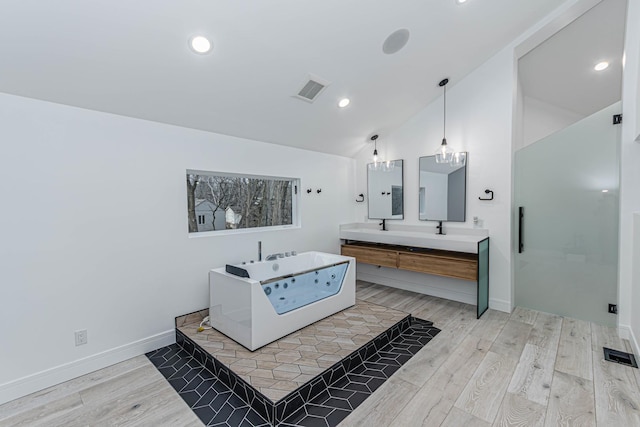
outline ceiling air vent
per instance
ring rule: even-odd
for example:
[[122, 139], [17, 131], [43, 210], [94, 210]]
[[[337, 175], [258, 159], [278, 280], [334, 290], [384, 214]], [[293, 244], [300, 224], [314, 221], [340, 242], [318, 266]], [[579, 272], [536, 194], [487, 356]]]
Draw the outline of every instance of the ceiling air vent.
[[309, 75], [302, 87], [295, 96], [300, 99], [302, 99], [309, 102], [313, 102], [321, 92], [325, 89], [328, 84], [328, 82], [313, 75]]

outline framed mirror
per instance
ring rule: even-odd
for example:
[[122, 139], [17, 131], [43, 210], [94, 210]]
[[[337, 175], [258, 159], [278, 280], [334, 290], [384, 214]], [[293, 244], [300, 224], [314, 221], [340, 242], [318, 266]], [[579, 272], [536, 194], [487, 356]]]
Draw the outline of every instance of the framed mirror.
[[435, 162], [435, 156], [419, 157], [419, 220], [458, 222], [466, 222], [466, 185], [467, 175], [468, 153], [465, 153], [467, 160], [464, 165], [453, 167], [448, 164], [440, 164]]
[[368, 219], [404, 219], [403, 204], [403, 160], [396, 160], [385, 162], [371, 163], [367, 165], [368, 213]]

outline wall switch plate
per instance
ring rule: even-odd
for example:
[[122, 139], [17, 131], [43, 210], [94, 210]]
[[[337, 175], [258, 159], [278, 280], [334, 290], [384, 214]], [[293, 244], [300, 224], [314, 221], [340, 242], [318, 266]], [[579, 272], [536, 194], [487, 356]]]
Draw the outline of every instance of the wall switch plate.
[[75, 331], [75, 345], [78, 346], [87, 344], [88, 340], [87, 335], [87, 330], [78, 330], [80, 331]]

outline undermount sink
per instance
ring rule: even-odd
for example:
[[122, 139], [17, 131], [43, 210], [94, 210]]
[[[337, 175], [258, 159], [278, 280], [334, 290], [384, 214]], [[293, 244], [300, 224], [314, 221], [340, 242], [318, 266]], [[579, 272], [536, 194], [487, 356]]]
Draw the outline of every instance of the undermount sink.
[[488, 236], [487, 230], [478, 229], [445, 229], [446, 235], [435, 234], [435, 227], [405, 226], [395, 226], [399, 229], [383, 231], [364, 224], [346, 224], [340, 226], [339, 236], [341, 239], [406, 246], [426, 248], [471, 253], [477, 253], [477, 243]]

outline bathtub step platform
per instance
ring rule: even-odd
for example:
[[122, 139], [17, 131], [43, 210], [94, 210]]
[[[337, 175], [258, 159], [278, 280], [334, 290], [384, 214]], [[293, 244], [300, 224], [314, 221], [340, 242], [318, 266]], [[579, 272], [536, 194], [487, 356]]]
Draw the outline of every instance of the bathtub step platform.
[[[148, 354], [149, 358], [183, 397], [206, 425], [217, 425], [225, 415], [231, 417], [236, 411], [244, 411], [242, 423], [227, 421], [227, 425], [305, 425], [314, 418], [323, 418], [328, 425], [336, 425], [371, 394], [439, 332], [430, 322], [414, 318], [406, 313], [359, 300], [355, 306], [306, 327], [260, 349], [251, 352], [215, 330], [196, 331], [202, 319], [208, 314], [207, 310], [176, 318], [177, 354], [160, 350]], [[208, 372], [219, 382], [214, 393], [200, 383], [197, 390], [189, 386], [190, 382], [203, 380], [201, 372]], [[190, 370], [180, 365], [178, 354], [199, 366], [200, 372], [194, 378]], [[237, 403], [229, 406], [221, 396], [221, 383], [244, 405]], [[215, 402], [223, 404], [218, 409]]]

